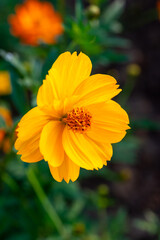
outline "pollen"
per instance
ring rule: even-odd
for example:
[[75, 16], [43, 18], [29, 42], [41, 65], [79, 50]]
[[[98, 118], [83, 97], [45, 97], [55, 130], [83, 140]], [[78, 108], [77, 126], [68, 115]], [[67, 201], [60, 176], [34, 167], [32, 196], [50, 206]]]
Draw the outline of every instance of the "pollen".
[[69, 130], [73, 130], [71, 131], [76, 132], [82, 133], [86, 131], [87, 129], [91, 127], [91, 123], [92, 115], [85, 109], [81, 107], [81, 108], [78, 107], [69, 112], [65, 118], [63, 118], [63, 122], [67, 124]]

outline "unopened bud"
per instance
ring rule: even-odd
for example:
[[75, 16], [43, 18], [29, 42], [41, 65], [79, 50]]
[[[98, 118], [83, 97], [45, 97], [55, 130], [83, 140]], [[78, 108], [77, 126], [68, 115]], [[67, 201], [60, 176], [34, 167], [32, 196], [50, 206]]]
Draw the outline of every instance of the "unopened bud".
[[95, 18], [99, 17], [100, 13], [100, 8], [96, 5], [90, 5], [87, 9], [87, 14], [89, 18]]

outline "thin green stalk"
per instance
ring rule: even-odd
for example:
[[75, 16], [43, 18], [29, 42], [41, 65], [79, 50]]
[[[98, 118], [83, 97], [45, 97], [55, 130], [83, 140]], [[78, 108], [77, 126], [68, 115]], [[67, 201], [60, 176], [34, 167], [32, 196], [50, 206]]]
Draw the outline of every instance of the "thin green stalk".
[[15, 191], [14, 192], [18, 191], [19, 187], [15, 180], [6, 172], [2, 174], [1, 176], [2, 180], [13, 190], [11, 191]]
[[129, 76], [123, 88], [123, 93], [126, 93], [122, 95], [119, 97], [119, 103], [123, 106], [125, 106], [135, 86], [137, 82], [137, 78], [135, 77], [130, 77], [129, 79]]
[[83, 9], [82, 8], [82, 1], [80, 0], [76, 0], [75, 7], [75, 11], [76, 21], [79, 22], [82, 20]]
[[33, 169], [33, 167], [30, 167], [27, 172], [27, 176], [29, 181], [33, 188], [36, 194], [44, 209], [54, 224], [54, 225], [59, 233], [63, 239], [67, 239], [67, 237], [65, 233], [65, 229], [62, 222], [48, 198], [42, 188], [37, 178]]
[[20, 187], [12, 176], [11, 176], [6, 172], [2, 174], [1, 178], [5, 184], [7, 184], [11, 191], [13, 191], [13, 193], [17, 195], [18, 193], [18, 198], [20, 198], [20, 201], [23, 208], [26, 214], [31, 218], [32, 218], [32, 219], [35, 223], [37, 220], [35, 216], [33, 211], [28, 211], [31, 209], [29, 209], [27, 204], [25, 204], [25, 200], [23, 194], [22, 196], [21, 192], [22, 194], [21, 189]]

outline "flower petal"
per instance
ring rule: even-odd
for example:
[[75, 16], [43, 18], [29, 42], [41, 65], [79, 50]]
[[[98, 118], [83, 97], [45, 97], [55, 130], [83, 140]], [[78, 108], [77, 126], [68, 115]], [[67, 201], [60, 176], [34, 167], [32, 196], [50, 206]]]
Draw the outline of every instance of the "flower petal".
[[118, 142], [123, 139], [123, 138], [126, 134], [126, 130], [130, 128], [128, 125], [129, 123], [129, 119], [127, 113], [123, 110], [119, 104], [114, 101], [111, 100], [106, 103], [95, 104], [87, 107], [89, 111], [92, 115], [92, 120], [91, 127], [87, 132], [87, 136], [88, 136], [94, 140], [97, 140], [106, 143], [106, 142], [110, 143], [114, 143]]
[[43, 129], [41, 134], [40, 141], [40, 151], [44, 157], [44, 160], [48, 161], [48, 163], [54, 167], [57, 167], [61, 165], [64, 159], [64, 152], [62, 144], [62, 135], [64, 127], [64, 125], [59, 121], [50, 121]]
[[52, 119], [51, 117], [42, 111], [37, 107], [34, 108], [29, 111], [29, 112], [24, 115], [18, 125], [17, 133], [18, 137], [21, 141], [24, 141], [30, 139], [35, 135], [42, 131], [42, 129], [47, 122]]
[[16, 145], [16, 146], [20, 146], [18, 148], [19, 152], [18, 150], [17, 154], [21, 154], [22, 155], [21, 158], [22, 161], [30, 163], [33, 162], [37, 162], [43, 159], [43, 157], [39, 150], [39, 144], [40, 134], [36, 136], [36, 140], [35, 141], [35, 136], [33, 139], [29, 140], [23, 142], [18, 139], [17, 138]]
[[56, 89], [51, 87], [53, 86], [52, 85], [49, 77], [47, 74], [46, 79], [47, 80], [43, 80], [43, 84], [41, 86], [38, 91], [37, 98], [37, 105], [40, 107], [46, 106], [50, 106], [52, 104], [53, 100], [53, 99], [57, 98], [57, 97]]
[[50, 165], [49, 164], [50, 171], [53, 177], [56, 181], [60, 182], [64, 179], [67, 183], [71, 180], [73, 182], [77, 179], [79, 175], [80, 167], [78, 166], [67, 157], [67, 155], [65, 155], [65, 158], [63, 162], [60, 166], [55, 168]]
[[57, 90], [57, 94], [59, 98], [62, 98], [72, 96], [73, 93], [76, 88], [84, 79], [88, 78], [91, 72], [92, 66], [90, 59], [85, 54], [81, 53], [77, 56], [77, 54], [75, 51], [71, 56], [70, 52], [65, 52], [59, 56], [53, 65], [50, 71], [49, 70], [49, 75], [50, 79], [52, 79], [53, 84]]
[[103, 147], [101, 149], [101, 146], [99, 142], [98, 144], [94, 141], [93, 141], [86, 136], [86, 134], [76, 133], [75, 134], [72, 130], [68, 130], [67, 127], [64, 129], [63, 136], [63, 143], [64, 149], [69, 158], [76, 164], [79, 166], [88, 170], [93, 170], [95, 167], [95, 169], [102, 168], [102, 167], [105, 161], [110, 160], [110, 156], [107, 160], [107, 157]]
[[120, 89], [116, 89], [120, 86], [118, 85], [116, 85], [116, 80], [112, 77], [108, 75], [100, 74], [97, 74], [93, 75], [84, 80], [77, 88], [74, 93], [76, 95], [80, 95], [82, 96], [80, 101], [78, 104], [82, 106], [84, 106], [96, 103], [103, 102], [109, 100], [118, 94], [122, 90]]
[[39, 143], [41, 131], [45, 124], [47, 124], [50, 118], [50, 117], [43, 112], [37, 107], [35, 107], [25, 114], [21, 120], [18, 125], [17, 134], [18, 137], [15, 143], [15, 147], [18, 151], [19, 152], [17, 153], [22, 155], [21, 159], [26, 162], [35, 162], [39, 161], [43, 159], [43, 157], [39, 150]]

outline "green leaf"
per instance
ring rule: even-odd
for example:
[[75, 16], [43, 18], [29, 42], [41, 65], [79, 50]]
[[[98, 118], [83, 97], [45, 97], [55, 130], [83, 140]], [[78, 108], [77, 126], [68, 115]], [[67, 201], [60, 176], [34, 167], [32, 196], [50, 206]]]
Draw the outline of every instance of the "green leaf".
[[104, 43], [106, 45], [104, 46], [111, 47], [117, 47], [126, 48], [130, 47], [130, 42], [129, 40], [118, 37], [107, 36]]
[[111, 215], [108, 219], [108, 233], [110, 237], [109, 239], [116, 240], [123, 240], [127, 238], [124, 238], [124, 235], [127, 231], [127, 213], [125, 209], [119, 209], [116, 215], [112, 216]]
[[109, 6], [104, 12], [102, 16], [102, 18], [105, 23], [105, 24], [109, 24], [114, 21], [118, 19], [121, 15], [123, 12], [125, 4], [125, 1], [123, 0], [116, 0], [109, 5]]
[[122, 53], [120, 53], [116, 51], [111, 49], [107, 49], [107, 50], [102, 52], [104, 53], [102, 54], [97, 58], [99, 59], [93, 59], [93, 63], [96, 65], [97, 64], [105, 66], [111, 63], [118, 63], [125, 62], [130, 59], [129, 58], [127, 55], [126, 55]]
[[29, 106], [27, 97], [23, 87], [22, 86], [18, 84], [18, 79], [19, 77], [17, 73], [16, 75], [16, 72], [11, 70], [10, 73], [11, 76], [12, 90], [11, 98], [14, 104], [17, 109], [22, 115], [26, 113], [30, 108]]
[[158, 121], [154, 121], [149, 119], [140, 119], [132, 121], [132, 123], [131, 124], [134, 129], [143, 129], [153, 131], [160, 131], [160, 123]]
[[0, 51], [0, 55], [3, 59], [9, 63], [14, 67], [15, 67], [22, 76], [25, 76], [26, 75], [26, 71], [23, 65], [18, 57], [18, 55], [6, 52], [5, 51], [1, 49]]

